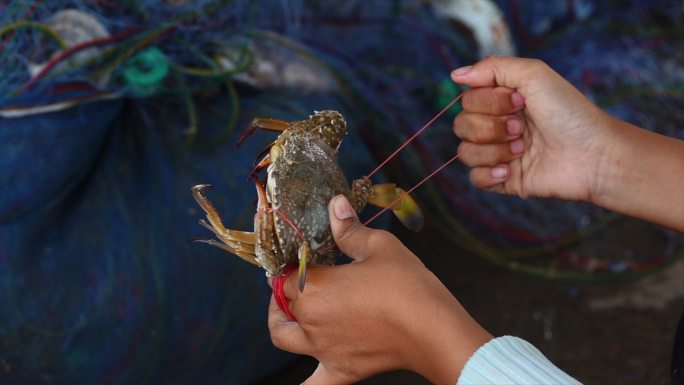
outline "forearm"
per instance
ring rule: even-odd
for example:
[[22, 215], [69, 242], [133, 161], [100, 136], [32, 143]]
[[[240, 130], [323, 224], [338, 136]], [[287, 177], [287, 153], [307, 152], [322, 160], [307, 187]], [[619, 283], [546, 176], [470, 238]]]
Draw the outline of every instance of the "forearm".
[[412, 331], [422, 330], [412, 348], [413, 356], [410, 360], [413, 366], [408, 368], [421, 374], [432, 383], [438, 385], [452, 385], [456, 383], [462, 369], [471, 356], [482, 346], [494, 337], [472, 319], [454, 298], [454, 304], [450, 309], [444, 308], [436, 311], [431, 319], [422, 318], [422, 327], [418, 328], [414, 327]]
[[590, 199], [592, 203], [611, 210], [646, 220], [684, 232], [684, 141], [671, 138], [648, 131], [610, 117], [608, 123], [615, 134], [615, 141], [607, 148], [602, 162], [597, 169], [594, 191]]

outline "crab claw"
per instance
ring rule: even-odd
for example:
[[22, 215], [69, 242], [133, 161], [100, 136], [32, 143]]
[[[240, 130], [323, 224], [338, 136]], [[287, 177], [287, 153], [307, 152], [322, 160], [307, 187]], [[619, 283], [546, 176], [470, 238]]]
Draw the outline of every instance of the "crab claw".
[[238, 139], [236, 144], [236, 148], [240, 148], [240, 147], [245, 140], [253, 134], [255, 133], [258, 127], [252, 124], [251, 124], [245, 128]]
[[253, 167], [249, 175], [248, 179], [255, 176], [260, 171], [264, 169], [269, 166], [271, 160], [269, 152], [270, 152], [272, 147], [273, 147], [274, 143], [271, 143], [261, 151], [253, 163]]
[[205, 243], [210, 240], [209, 239], [204, 237], [196, 237], [189, 240], [188, 239], [188, 243]]
[[192, 191], [195, 192], [201, 192], [205, 189], [215, 187], [211, 184], [199, 184], [192, 187]]
[[414, 231], [418, 231], [422, 228], [424, 221], [424, 217], [420, 208], [412, 197], [404, 190], [391, 183], [377, 184], [373, 185], [372, 193], [368, 198], [368, 202], [380, 207], [388, 207], [392, 209], [395, 215], [402, 223], [407, 228]]
[[398, 189], [401, 197], [398, 203], [394, 205], [393, 211], [397, 218], [409, 229], [413, 231], [419, 231], [424, 226], [424, 217], [420, 208], [414, 199], [402, 189]]
[[255, 133], [257, 129], [261, 129], [269, 131], [280, 132], [285, 131], [289, 127], [289, 123], [285, 121], [276, 119], [266, 118], [257, 118], [252, 120], [248, 126], [244, 130], [239, 138], [237, 142], [237, 148], [239, 148], [244, 141], [250, 136]]

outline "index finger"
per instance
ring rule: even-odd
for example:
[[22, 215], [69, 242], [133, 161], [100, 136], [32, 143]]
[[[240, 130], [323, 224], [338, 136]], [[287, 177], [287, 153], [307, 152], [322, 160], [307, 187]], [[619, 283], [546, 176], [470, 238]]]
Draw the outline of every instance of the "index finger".
[[532, 78], [544, 63], [537, 59], [529, 59], [513, 57], [488, 57], [471, 66], [463, 67], [452, 71], [451, 76], [456, 83], [463, 84], [473, 87], [500, 86], [516, 89], [522, 86], [522, 81]]

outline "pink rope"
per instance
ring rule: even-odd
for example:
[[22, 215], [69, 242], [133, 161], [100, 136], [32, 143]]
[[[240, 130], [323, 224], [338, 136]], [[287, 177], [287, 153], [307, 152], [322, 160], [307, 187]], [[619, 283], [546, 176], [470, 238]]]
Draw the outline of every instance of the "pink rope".
[[369, 178], [386, 164], [390, 160], [394, 157], [405, 147], [442, 115], [462, 97], [463, 92], [456, 97], [445, 107], [436, 115], [422, 127], [412, 136], [398, 148], [386, 159], [379, 165], [366, 177]]
[[[460, 156], [457, 154], [453, 156], [453, 157], [443, 164], [406, 192], [406, 194], [409, 194], [417, 188], [429, 180], [433, 176], [451, 163]], [[364, 225], [367, 225], [386, 211], [392, 207], [396, 203], [400, 201], [402, 197], [400, 196], [390, 204], [377, 213], [372, 217], [365, 222]]]

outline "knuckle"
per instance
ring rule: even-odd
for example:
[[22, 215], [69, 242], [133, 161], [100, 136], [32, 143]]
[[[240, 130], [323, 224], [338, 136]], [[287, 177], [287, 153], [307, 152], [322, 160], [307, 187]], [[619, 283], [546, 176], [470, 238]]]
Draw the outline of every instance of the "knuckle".
[[350, 223], [345, 226], [337, 233], [335, 238], [337, 242], [346, 242], [349, 238], [353, 236], [358, 229], [359, 223], [355, 220], [354, 222]]
[[457, 153], [461, 161], [466, 161], [466, 160], [468, 153], [467, 147], [468, 147], [467, 143], [466, 142], [462, 142], [458, 145], [457, 149]]
[[489, 55], [485, 57], [479, 62], [484, 63], [489, 65], [493, 65], [497, 63], [498, 63], [499, 59], [498, 60], [499, 57], [495, 55]]
[[457, 147], [457, 152], [462, 162], [468, 166], [472, 166], [473, 162], [473, 152], [474, 146], [467, 142], [463, 142]]
[[374, 230], [369, 230], [369, 233], [367, 239], [367, 244], [371, 247], [373, 247], [383, 243], [387, 241], [389, 235], [385, 233], [387, 232], [385, 230], [377, 229], [372, 229]]
[[398, 238], [389, 232], [385, 230], [379, 229], [373, 229], [369, 231], [367, 239], [367, 246], [370, 253], [373, 253], [387, 250], [387, 248], [391, 243], [399, 242]]
[[394, 235], [388, 231], [382, 229], [378, 229], [372, 231], [369, 241], [372, 243], [379, 243], [394, 242], [398, 241], [398, 238]]
[[270, 334], [271, 341], [274, 346], [279, 349], [284, 350], [285, 346], [283, 341], [281, 337], [280, 337], [273, 331], [271, 331]]
[[466, 127], [470, 125], [469, 121], [470, 119], [469, 114], [462, 112], [455, 118], [453, 124], [452, 129], [456, 136], [462, 139], [466, 131]]
[[334, 346], [333, 344], [329, 343], [328, 339], [324, 336], [319, 336], [319, 337], [311, 340], [310, 342], [314, 352], [329, 352]]
[[482, 124], [481, 119], [476, 114], [472, 113], [467, 113], [457, 122], [454, 128], [456, 135], [462, 140], [473, 142], [476, 142], [478, 133], [481, 129]]
[[525, 59], [529, 62], [525, 64], [528, 72], [529, 70], [529, 75], [534, 76], [538, 76], [542, 74], [551, 70], [550, 68], [543, 60], [534, 58], [536, 59]]
[[482, 187], [480, 177], [480, 173], [475, 169], [474, 169], [469, 172], [469, 180], [471, 184], [478, 188]]
[[529, 66], [532, 67], [536, 68], [534, 69], [539, 69], [543, 68], [547, 66], [545, 62], [540, 59], [535, 58], [531, 58], [526, 60], [530, 61], [529, 62]]
[[464, 112], [469, 112], [472, 108], [472, 107], [473, 90], [467, 90], [463, 92], [463, 95], [461, 99], [461, 106]]
[[350, 382], [354, 381], [354, 379], [362, 378], [363, 374], [357, 367], [357, 365], [346, 365], [344, 366], [339, 368], [339, 371], [343, 377], [344, 378], [346, 378], [350, 380]]

